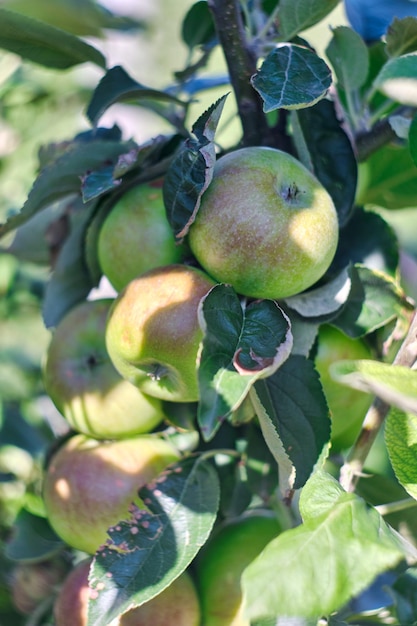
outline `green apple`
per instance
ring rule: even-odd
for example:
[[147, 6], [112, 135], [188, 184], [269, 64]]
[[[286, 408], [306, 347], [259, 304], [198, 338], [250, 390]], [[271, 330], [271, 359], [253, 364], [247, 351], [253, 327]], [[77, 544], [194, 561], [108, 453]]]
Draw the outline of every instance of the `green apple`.
[[105, 332], [107, 316], [112, 302], [111, 298], [83, 302], [72, 309], [60, 322], [54, 332], [46, 356], [44, 366], [44, 385], [47, 393], [73, 429], [96, 438], [117, 438], [149, 432], [163, 420], [164, 415], [161, 402], [154, 398], [144, 395], [134, 386], [122, 378], [113, 365], [107, 352], [105, 342]]
[[137, 276], [154, 267], [170, 264], [180, 261], [182, 254], [180, 245], [178, 246], [166, 216], [160, 181], [150, 184], [141, 184], [127, 191], [113, 207], [101, 227], [98, 239], [98, 260], [103, 273], [118, 292], [131, 280]]
[[249, 622], [243, 615], [243, 600], [240, 582], [242, 573], [252, 560], [258, 556], [265, 546], [283, 530], [282, 526], [276, 516], [270, 511], [259, 511], [246, 514], [232, 521], [228, 522], [218, 529], [204, 547], [196, 564], [197, 585], [201, 602], [204, 626], [249, 626]]
[[138, 387], [143, 393], [173, 402], [188, 402], [197, 401], [199, 397], [197, 370], [198, 353], [203, 334], [198, 321], [198, 308], [201, 300], [215, 284], [205, 273], [195, 268], [177, 264], [173, 264], [151, 270], [131, 281], [116, 299], [110, 311], [107, 324], [106, 337], [107, 350], [116, 368], [124, 378]]
[[338, 241], [338, 221], [336, 211], [330, 196], [319, 181], [297, 160], [287, 153], [267, 147], [248, 147], [231, 152], [219, 159], [215, 166], [212, 181], [202, 197], [201, 205], [189, 232], [189, 245], [196, 258], [204, 269], [218, 281], [231, 284], [238, 293], [255, 298], [281, 299], [302, 292], [321, 278], [328, 268], [334, 256]]
[[331, 440], [332, 444], [332, 451], [339, 451], [350, 447], [357, 438], [366, 413], [373, 400], [371, 395], [341, 384], [332, 379], [329, 373], [329, 367], [336, 361], [347, 359], [372, 359], [371, 350], [363, 340], [351, 338], [333, 326], [324, 323], [319, 330], [317, 351], [315, 359], [315, 366], [320, 375], [321, 381], [331, 414], [332, 430]]
[[[157, 596], [139, 607], [130, 610], [126, 613], [112, 621], [108, 626], [200, 626], [200, 610], [199, 601], [193, 581], [188, 572], [184, 572]], [[91, 563], [91, 559], [85, 559], [76, 565], [65, 580], [54, 603], [54, 617], [56, 626], [88, 626], [88, 602], [91, 592], [88, 583], [88, 576]]]
[[93, 554], [107, 539], [107, 529], [119, 521], [129, 517], [129, 507], [132, 502], [143, 508], [143, 504], [137, 494], [139, 489], [154, 478], [171, 463], [179, 459], [179, 453], [168, 442], [154, 435], [141, 435], [127, 439], [108, 441], [99, 441], [81, 434], [77, 434], [64, 443], [52, 457], [44, 477], [43, 492], [45, 508], [49, 522], [57, 534], [71, 547]]

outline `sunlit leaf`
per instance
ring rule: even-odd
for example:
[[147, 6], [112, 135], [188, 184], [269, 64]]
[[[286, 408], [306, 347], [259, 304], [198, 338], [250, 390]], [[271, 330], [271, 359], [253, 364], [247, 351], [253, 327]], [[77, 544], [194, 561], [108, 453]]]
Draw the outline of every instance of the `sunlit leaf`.
[[332, 81], [331, 71], [324, 61], [308, 48], [293, 44], [280, 44], [267, 56], [258, 72], [251, 79], [252, 85], [260, 94], [264, 102], [263, 108], [266, 113], [281, 108], [288, 109], [298, 109], [311, 106], [326, 95]]
[[[417, 415], [408, 414], [393, 408], [389, 414], [387, 419], [384, 433], [388, 452], [396, 477], [400, 483], [413, 498], [417, 500]], [[416, 385], [416, 406], [417, 404], [417, 383]]]
[[301, 494], [300, 507], [304, 524], [284, 532], [269, 543], [261, 554], [244, 571], [242, 580], [247, 616], [253, 620], [266, 616], [287, 617], [293, 616], [318, 619], [341, 608], [353, 597], [364, 589], [381, 573], [395, 566], [405, 558], [405, 549], [398, 538], [377, 512], [356, 495], [344, 492], [333, 477], [319, 470], [309, 480]]
[[374, 82], [374, 86], [391, 99], [405, 105], [417, 106], [417, 53], [410, 53], [400, 57], [396, 57], [389, 60], [382, 68]]
[[241, 403], [256, 380], [269, 376], [288, 358], [292, 347], [292, 338], [289, 319], [275, 302], [271, 300], [255, 301], [244, 308], [232, 287], [224, 285], [216, 285], [203, 300], [200, 310], [200, 323], [205, 333], [199, 369], [200, 402], [198, 412], [198, 419], [203, 436], [207, 439], [211, 439], [220, 425]]
[[386, 402], [408, 412], [417, 413], [417, 371], [402, 366], [370, 360], [360, 360], [358, 361], [340, 361], [331, 365], [330, 370], [331, 375], [339, 382], [378, 396]]
[[89, 62], [104, 68], [106, 64], [104, 56], [95, 48], [77, 37], [57, 28], [10, 10], [0, 7], [0, 47], [16, 54], [25, 59], [44, 66], [57, 69], [66, 69], [78, 64]]
[[96, 553], [88, 580], [95, 593], [89, 603], [88, 626], [102, 626], [104, 619], [106, 624], [131, 606], [139, 606], [162, 591], [186, 569], [208, 537], [216, 517], [219, 501], [219, 486], [216, 472], [210, 463], [197, 458], [189, 458], [169, 467], [152, 483], [139, 491], [149, 510], [140, 510], [133, 506], [130, 519], [121, 522], [109, 530], [110, 541]]

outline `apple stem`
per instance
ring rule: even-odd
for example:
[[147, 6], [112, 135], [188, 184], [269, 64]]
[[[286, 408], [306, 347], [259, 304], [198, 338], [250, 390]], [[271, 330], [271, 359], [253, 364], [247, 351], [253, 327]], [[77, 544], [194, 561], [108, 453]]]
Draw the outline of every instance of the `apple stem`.
[[[363, 475], [363, 468], [371, 448], [384, 421], [391, 407], [391, 406], [377, 396], [369, 409], [365, 417], [361, 431], [348, 456], [345, 463], [342, 467], [340, 473], [340, 483], [345, 490], [349, 492], [353, 492], [361, 475]], [[408, 331], [405, 338], [400, 347], [394, 360], [392, 365], [399, 365], [411, 368], [415, 363], [417, 359], [417, 311], [415, 311], [411, 320]]]
[[225, 57], [233, 89], [235, 94], [243, 131], [243, 145], [271, 145], [271, 132], [265, 115], [263, 111], [261, 99], [250, 83], [250, 79], [257, 69], [256, 65], [257, 59], [253, 49], [246, 37], [240, 5], [236, 0], [208, 0], [208, 5], [212, 13], [216, 29]]

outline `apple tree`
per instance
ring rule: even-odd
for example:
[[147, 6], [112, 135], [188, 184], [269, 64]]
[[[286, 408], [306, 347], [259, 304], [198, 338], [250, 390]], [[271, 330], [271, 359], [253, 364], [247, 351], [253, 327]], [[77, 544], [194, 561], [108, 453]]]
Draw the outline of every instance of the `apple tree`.
[[[60, 101], [51, 81], [44, 97], [68, 132], [63, 140], [39, 133], [36, 173], [20, 159], [26, 200], [9, 194], [0, 225], [1, 354], [0, 359], [0, 542], [1, 546], [0, 623], [40, 625], [181, 624], [217, 626], [417, 624], [417, 375], [417, 220], [417, 5], [410, 0], [385, 3], [329, 0], [200, 0], [186, 4], [177, 41], [187, 52], [184, 64], [167, 57], [170, 79], [164, 86], [143, 77], [146, 68], [111, 64], [103, 44], [110, 30], [133, 33], [148, 27], [145, 21], [121, 17], [91, 1], [62, 0], [53, 4], [6, 2], [0, 8], [0, 48], [16, 63], [5, 80], [0, 104], [9, 115], [13, 94], [26, 94], [19, 76], [46, 68], [66, 94]], [[133, 110], [137, 119], [152, 119], [158, 130], [143, 141], [135, 130], [123, 131], [124, 115]], [[79, 66], [90, 68], [88, 87], [77, 87], [70, 77]], [[33, 345], [42, 351], [20, 353], [16, 346]], [[104, 122], [113, 110], [120, 119], [111, 125]], [[7, 168], [0, 176], [11, 189]], [[8, 345], [10, 327], [16, 339]]]

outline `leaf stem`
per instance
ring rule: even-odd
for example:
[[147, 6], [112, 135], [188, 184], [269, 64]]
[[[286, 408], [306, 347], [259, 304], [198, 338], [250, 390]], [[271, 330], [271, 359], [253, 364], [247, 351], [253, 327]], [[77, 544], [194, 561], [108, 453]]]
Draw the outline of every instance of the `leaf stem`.
[[270, 132], [265, 115], [263, 111], [261, 99], [250, 83], [250, 79], [257, 69], [256, 64], [257, 60], [253, 50], [249, 44], [246, 35], [241, 12], [240, 3], [236, 0], [208, 0], [208, 5], [212, 13], [220, 43], [224, 53], [232, 86], [235, 94], [243, 131], [243, 145], [268, 145]]
[[[377, 435], [390, 409], [390, 405], [376, 396], [374, 401], [366, 414], [362, 429], [345, 462], [340, 471], [340, 483], [345, 490], [349, 492], [353, 492], [361, 474], [366, 460]], [[393, 362], [393, 366], [398, 365], [408, 367], [412, 367], [416, 361], [417, 357], [417, 312], [415, 311], [411, 320], [407, 334]]]
[[398, 501], [375, 506], [375, 509], [383, 516], [394, 513], [409, 509], [417, 506], [417, 501], [413, 498], [409, 497]]

